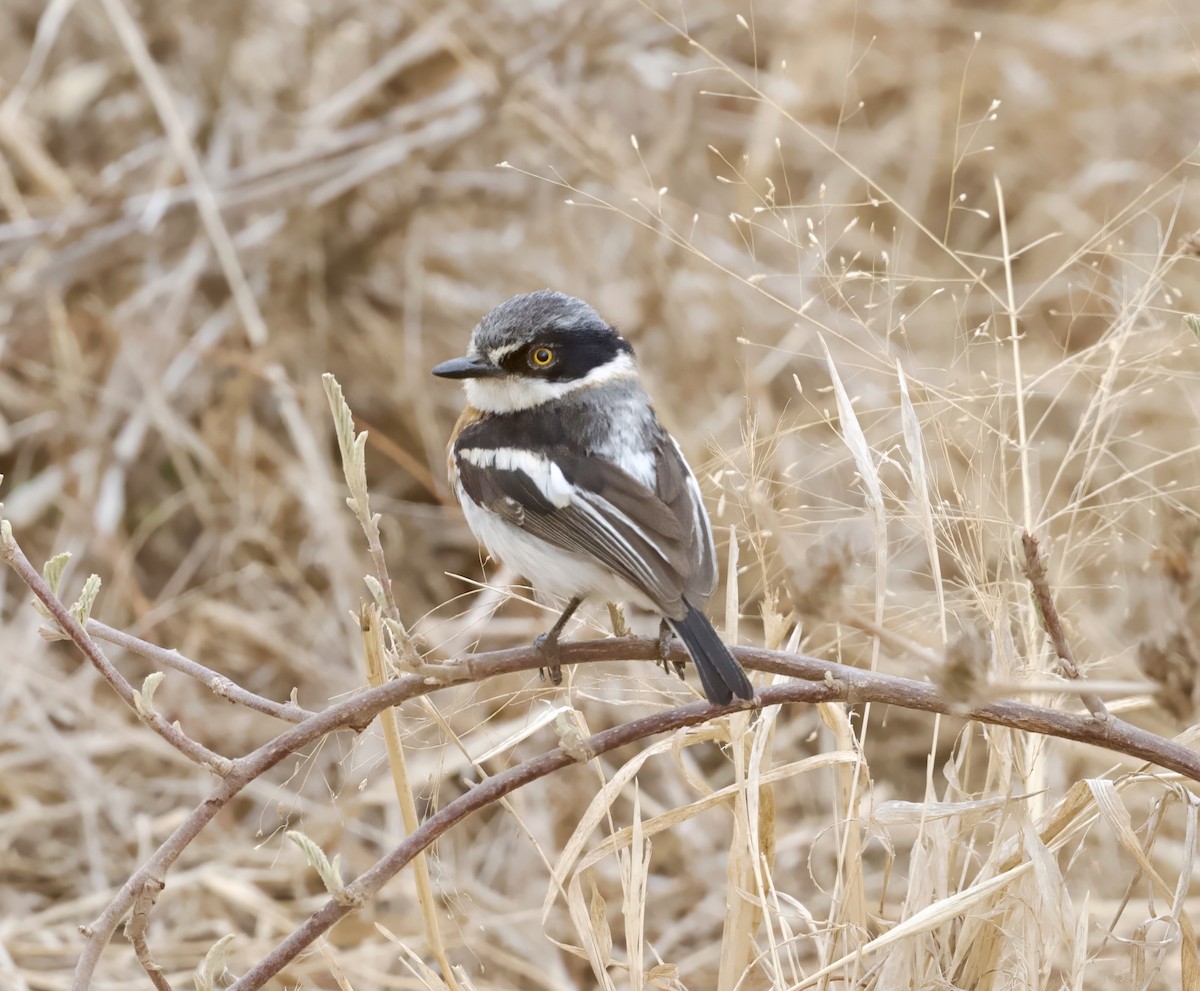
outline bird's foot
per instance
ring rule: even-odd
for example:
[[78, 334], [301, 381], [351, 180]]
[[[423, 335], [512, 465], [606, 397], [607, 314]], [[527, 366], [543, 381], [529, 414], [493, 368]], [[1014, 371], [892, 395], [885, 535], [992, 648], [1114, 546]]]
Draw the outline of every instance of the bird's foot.
[[671, 658], [671, 642], [673, 638], [673, 633], [668, 623], [662, 619], [657, 640], [658, 646], [658, 657], [655, 664], [661, 666], [665, 673], [670, 673], [673, 667], [674, 672], [680, 679], [684, 680], [685, 661]]
[[559, 639], [569, 620], [583, 600], [583, 596], [576, 596], [570, 600], [552, 628], [534, 639], [533, 645], [542, 655], [545, 662], [539, 670], [540, 676], [544, 681], [548, 673], [551, 682], [556, 686], [562, 684], [562, 672], [560, 658]]
[[543, 681], [548, 677], [555, 686], [562, 684], [562, 672], [560, 660], [560, 646], [557, 634], [543, 633], [534, 638], [533, 645], [542, 656], [544, 663], [539, 669], [539, 676]]

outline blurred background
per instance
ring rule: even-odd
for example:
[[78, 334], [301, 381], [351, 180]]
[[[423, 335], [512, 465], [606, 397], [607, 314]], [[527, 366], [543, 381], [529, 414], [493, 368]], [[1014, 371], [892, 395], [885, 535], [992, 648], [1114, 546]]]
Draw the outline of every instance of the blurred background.
[[[462, 396], [427, 370], [462, 350], [478, 317], [510, 295], [548, 286], [587, 298], [635, 344], [648, 388], [700, 475], [733, 588], [711, 607], [738, 639], [937, 681], [965, 655], [983, 659], [954, 689], [976, 698], [983, 679], [1076, 712], [1039, 630], [1017, 555], [1022, 527], [1043, 537], [1072, 645], [1090, 677], [1131, 685], [1112, 707], [1167, 736], [1195, 722], [1200, 473], [1199, 305], [1200, 8], [1188, 3], [722, 2], [489, 3], [5, 0], [0, 26], [0, 500], [31, 560], [71, 551], [64, 598], [99, 573], [98, 619], [197, 659], [257, 693], [318, 708], [364, 684], [356, 613], [370, 562], [345, 495], [321, 373], [335, 373], [368, 440], [368, 476], [402, 615], [434, 657], [525, 642], [552, 619], [508, 573], [482, 558], [445, 485], [444, 445]], [[859, 776], [824, 767], [783, 773], [759, 838], [774, 872], [742, 988], [783, 987], [919, 909], [988, 875], [1003, 839], [1040, 866], [1032, 879], [850, 974], [858, 987], [1180, 987], [1180, 922], [1200, 894], [1190, 872], [1196, 794], [1169, 780], [1120, 779], [1134, 829], [1176, 900], [1165, 905], [1111, 823], [1085, 802], [1066, 847], [1044, 833], [1073, 781], [1137, 766], [1113, 755], [902, 712], [855, 714], [856, 744], [814, 710], [780, 712], [765, 752], [779, 766], [851, 747]], [[27, 591], [7, 569], [0, 576], [0, 987], [62, 988], [82, 944], [77, 931], [212, 785], [142, 727], [73, 649], [41, 642]], [[403, 835], [377, 733], [332, 738], [253, 786], [194, 843], [170, 877], [149, 937], [168, 976], [183, 982], [214, 941], [235, 932], [230, 969], [240, 974], [324, 900], [320, 884], [281, 831], [300, 828], [357, 874]], [[616, 856], [587, 868], [599, 906], [586, 926], [556, 897], [542, 916], [552, 866], [599, 788], [595, 768], [575, 768], [458, 827], [438, 846], [432, 867], [451, 955], [479, 988], [628, 986], [627, 926]], [[647, 664], [574, 671], [561, 693], [527, 675], [438, 693], [439, 722], [415, 704], [400, 713], [424, 812], [463, 792], [473, 771], [462, 754], [494, 750], [490, 771], [556, 744], [551, 729], [530, 726], [548, 702], [574, 702], [594, 731], [693, 696]], [[725, 869], [735, 820], [722, 805], [672, 822], [654, 841], [643, 934], [654, 987], [731, 987], [726, 911], [747, 883]], [[377, 922], [421, 955], [426, 949], [408, 875], [328, 941], [349, 987], [441, 987], [406, 969]], [[667, 814], [734, 780], [733, 763], [711, 742], [687, 735], [636, 774], [642, 816]], [[279, 727], [172, 673], [155, 696], [161, 712], [231, 757], [266, 741]], [[103, 958], [105, 988], [145, 986], [122, 938]], [[330, 960], [315, 954], [288, 971], [289, 986], [336, 987]], [[843, 381], [870, 455], [855, 461], [830, 369]], [[634, 788], [625, 787], [593, 842], [630, 823]], [[155, 666], [111, 650], [136, 686]], [[576, 632], [602, 636], [608, 616], [595, 607]], [[610, 926], [607, 971], [587, 960]], [[634, 752], [601, 763], [609, 778]]]

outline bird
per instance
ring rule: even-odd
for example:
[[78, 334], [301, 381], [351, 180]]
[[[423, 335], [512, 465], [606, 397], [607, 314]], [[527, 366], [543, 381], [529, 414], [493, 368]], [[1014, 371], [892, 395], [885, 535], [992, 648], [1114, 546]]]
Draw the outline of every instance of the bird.
[[535, 640], [554, 683], [561, 683], [558, 637], [586, 597], [633, 604], [660, 615], [661, 661], [665, 670], [670, 631], [679, 637], [694, 663], [707, 700], [720, 706], [754, 697], [750, 681], [703, 611], [718, 581], [712, 529], [696, 479], [677, 443], [662, 425], [641, 383], [632, 345], [585, 301], [549, 289], [514, 296], [488, 312], [473, 329], [466, 355], [437, 364], [432, 375], [463, 382], [467, 404], [451, 433], [447, 457], [449, 480], [471, 531], [490, 553], [532, 583], [539, 596], [558, 595], [568, 603], [553, 627]]

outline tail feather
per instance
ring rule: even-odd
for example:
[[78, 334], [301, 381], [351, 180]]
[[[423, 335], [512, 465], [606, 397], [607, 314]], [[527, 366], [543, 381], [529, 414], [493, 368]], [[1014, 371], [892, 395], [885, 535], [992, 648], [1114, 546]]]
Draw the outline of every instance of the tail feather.
[[681, 620], [667, 619], [671, 628], [683, 642], [697, 669], [705, 695], [711, 702], [722, 705], [729, 703], [734, 695], [746, 700], [753, 697], [753, 689], [743, 669], [720, 638], [711, 623], [704, 614], [685, 602], [686, 612]]

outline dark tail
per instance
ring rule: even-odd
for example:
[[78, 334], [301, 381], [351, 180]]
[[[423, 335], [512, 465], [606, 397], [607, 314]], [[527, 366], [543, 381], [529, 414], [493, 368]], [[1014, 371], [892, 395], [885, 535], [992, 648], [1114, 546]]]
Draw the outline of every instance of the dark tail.
[[753, 689], [743, 669], [721, 640], [711, 623], [704, 614], [685, 602], [686, 612], [681, 620], [667, 620], [673, 630], [683, 642], [697, 669], [706, 696], [711, 702], [721, 705], [728, 704], [734, 695], [746, 700], [753, 697]]

